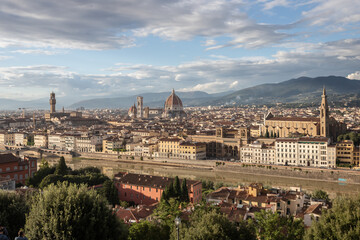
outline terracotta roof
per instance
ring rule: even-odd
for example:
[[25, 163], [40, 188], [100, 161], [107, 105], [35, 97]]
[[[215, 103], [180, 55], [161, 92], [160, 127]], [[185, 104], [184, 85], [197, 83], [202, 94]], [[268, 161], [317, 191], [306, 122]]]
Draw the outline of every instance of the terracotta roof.
[[271, 120], [280, 121], [293, 121], [310, 122], [320, 122], [320, 119], [316, 117], [270, 117], [265, 120], [268, 120], [273, 121]]
[[16, 162], [20, 161], [22, 160], [11, 153], [7, 153], [5, 154], [0, 154], [0, 165], [1, 163], [5, 163]]
[[183, 106], [181, 99], [176, 95], [174, 90], [173, 90], [171, 95], [166, 99], [165, 104], [165, 109], [171, 108], [169, 109], [171, 109], [175, 107], [182, 108]]
[[[148, 175], [136, 174], [124, 172], [120, 172], [114, 176], [115, 181], [122, 182], [120, 183], [127, 184], [135, 185], [139, 186], [152, 187], [163, 189], [167, 186], [172, 183], [174, 179], [172, 178], [156, 176]], [[190, 186], [193, 185], [201, 184], [201, 182], [192, 180], [187, 180], [188, 189], [190, 190]], [[182, 179], [180, 179], [180, 184], [182, 181]]]
[[322, 204], [319, 203], [319, 204], [310, 205], [306, 210], [304, 213], [304, 214], [308, 214], [312, 213], [314, 214], [321, 215], [322, 211]]

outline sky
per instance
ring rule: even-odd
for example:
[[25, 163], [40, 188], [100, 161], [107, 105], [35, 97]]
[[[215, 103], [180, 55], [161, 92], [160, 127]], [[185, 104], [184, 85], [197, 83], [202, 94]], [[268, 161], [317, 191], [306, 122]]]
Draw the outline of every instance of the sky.
[[54, 91], [57, 97], [66, 98], [71, 101], [103, 97], [128, 96], [147, 92], [180, 91], [202, 91], [213, 93], [240, 89], [264, 83], [274, 83], [303, 76], [313, 77], [335, 75], [360, 81], [360, 1], [344, 0], [164, 0], [1, 0], [0, 7], [0, 98], [23, 100], [30, 100], [49, 97], [49, 92]]

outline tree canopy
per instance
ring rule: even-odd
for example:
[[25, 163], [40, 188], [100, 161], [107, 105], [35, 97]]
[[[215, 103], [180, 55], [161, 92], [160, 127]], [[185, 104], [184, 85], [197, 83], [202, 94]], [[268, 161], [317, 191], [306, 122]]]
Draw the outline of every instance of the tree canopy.
[[126, 229], [123, 224], [118, 221], [107, 206], [107, 202], [105, 198], [99, 195], [93, 190], [88, 190], [86, 185], [69, 184], [66, 182], [51, 185], [45, 188], [42, 194], [37, 194], [31, 206], [29, 215], [27, 216], [25, 228], [27, 234], [30, 239], [97, 239], [126, 239], [127, 233]]
[[[233, 223], [229, 221], [227, 217], [223, 214], [219, 213], [217, 209], [211, 209], [208, 211], [204, 211], [200, 210], [191, 217], [190, 224], [187, 229], [183, 223], [181, 230], [181, 239], [188, 240], [209, 240], [213, 239], [234, 240], [250, 240], [255, 239], [255, 235], [251, 233], [250, 229], [244, 224], [241, 224], [239, 228]], [[175, 234], [173, 231], [173, 237]]]
[[311, 195], [312, 198], [325, 200], [328, 201], [329, 201], [329, 196], [326, 191], [319, 189], [320, 190], [315, 190]]
[[11, 240], [16, 236], [19, 229], [24, 227], [25, 223], [25, 214], [29, 212], [29, 207], [26, 200], [26, 197], [20, 195], [14, 192], [5, 191], [0, 189], [0, 224], [5, 227], [8, 231]]
[[105, 197], [111, 205], [115, 206], [116, 205], [120, 203], [119, 197], [118, 195], [118, 191], [114, 184], [115, 183], [111, 180], [107, 180], [103, 183], [103, 187], [101, 189], [100, 187], [99, 193]]
[[65, 160], [65, 159], [62, 155], [62, 158], [61, 156], [59, 162], [56, 166], [55, 173], [57, 175], [66, 175], [67, 173], [67, 169], [68, 171], [67, 166]]
[[255, 220], [250, 222], [254, 229], [257, 235], [258, 239], [263, 240], [302, 240], [304, 233], [304, 225], [302, 220], [294, 220], [293, 217], [281, 217], [278, 213], [274, 213], [270, 211], [261, 210], [260, 212], [255, 213]]
[[318, 222], [314, 221], [311, 227], [306, 233], [305, 240], [310, 240], [333, 239], [344, 240], [359, 239], [360, 233], [360, 196], [355, 198], [339, 197], [335, 200], [331, 209], [324, 211]]
[[130, 226], [129, 231], [128, 240], [161, 240], [169, 238], [163, 230], [161, 226], [151, 222], [147, 221], [143, 221], [139, 223], [135, 223]]

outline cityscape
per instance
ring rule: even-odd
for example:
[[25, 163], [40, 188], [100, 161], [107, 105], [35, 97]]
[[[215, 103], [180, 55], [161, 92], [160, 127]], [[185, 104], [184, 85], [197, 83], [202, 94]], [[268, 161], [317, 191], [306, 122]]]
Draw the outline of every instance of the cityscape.
[[360, 68], [359, 3], [350, 1], [292, 1], [282, 0], [240, 1], [225, 0], [193, 1], [176, 0], [169, 2], [153, 0], [147, 2], [118, 0], [84, 1], [67, 0], [61, 3], [36, 0], [32, 2], [3, 0], [0, 10], [2, 16], [0, 49], [0, 240], [63, 239], [192, 240], [230, 239], [243, 240], [269, 239], [280, 240], [360, 239]]

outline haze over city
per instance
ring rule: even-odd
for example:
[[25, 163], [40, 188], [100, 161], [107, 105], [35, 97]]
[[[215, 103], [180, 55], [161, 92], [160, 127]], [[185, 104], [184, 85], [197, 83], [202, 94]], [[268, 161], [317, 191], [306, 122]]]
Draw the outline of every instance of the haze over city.
[[121, 96], [152, 92], [169, 91], [173, 88], [179, 91], [203, 91], [211, 93], [240, 89], [258, 84], [278, 82], [302, 76], [312, 77], [334, 75], [356, 79], [360, 79], [359, 1], [344, 0], [314, 1], [263, 0], [253, 1], [224, 0], [168, 1], [153, 0], [149, 1], [84, 1], [66, 0], [57, 2], [44, 0], [1, 0], [0, 23], [0, 94], [2, 98], [28, 100], [48, 97], [49, 92], [55, 91], [58, 97], [73, 101], [99, 97]]

